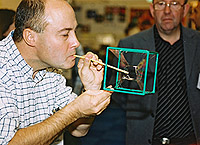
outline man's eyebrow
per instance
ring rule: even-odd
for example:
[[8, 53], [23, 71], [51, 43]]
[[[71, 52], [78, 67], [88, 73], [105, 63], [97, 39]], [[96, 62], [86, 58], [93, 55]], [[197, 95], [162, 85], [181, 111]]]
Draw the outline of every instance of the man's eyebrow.
[[64, 28], [58, 31], [59, 33], [65, 31], [69, 31], [74, 29], [72, 28]]

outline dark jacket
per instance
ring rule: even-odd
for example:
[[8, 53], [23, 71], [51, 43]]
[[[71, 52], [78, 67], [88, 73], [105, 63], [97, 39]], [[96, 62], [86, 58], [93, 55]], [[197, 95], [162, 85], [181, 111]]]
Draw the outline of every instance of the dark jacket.
[[[155, 94], [140, 96], [133, 95], [119, 94], [114, 94], [113, 96], [114, 100], [117, 95], [118, 98], [125, 97], [127, 98], [126, 103], [127, 125], [126, 140], [126, 145], [146, 145], [151, 144], [152, 140], [154, 125], [156, 111], [157, 101], [158, 95], [157, 97], [157, 90]], [[191, 112], [196, 138], [200, 145], [200, 90], [197, 88], [198, 78], [200, 71], [200, 33], [191, 29], [186, 28], [182, 26], [183, 40], [184, 47], [185, 63], [186, 76], [187, 86], [187, 90], [189, 101]], [[155, 42], [154, 37], [153, 26], [152, 28], [141, 32], [123, 39], [119, 43], [119, 47], [130, 48], [135, 48], [146, 49], [151, 51], [155, 51]], [[130, 59], [129, 57], [125, 59]], [[122, 97], [121, 95], [126, 95]], [[130, 61], [132, 60], [127, 60]]]

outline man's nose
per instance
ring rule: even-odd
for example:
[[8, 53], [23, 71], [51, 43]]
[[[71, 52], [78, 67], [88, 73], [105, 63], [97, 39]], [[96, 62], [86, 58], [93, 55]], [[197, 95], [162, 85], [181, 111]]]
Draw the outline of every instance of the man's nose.
[[80, 46], [80, 42], [78, 40], [76, 34], [74, 38], [73, 46], [77, 47], [76, 48]]
[[166, 4], [164, 10], [165, 13], [170, 13], [171, 11], [171, 10], [170, 6], [171, 8], [170, 4]]

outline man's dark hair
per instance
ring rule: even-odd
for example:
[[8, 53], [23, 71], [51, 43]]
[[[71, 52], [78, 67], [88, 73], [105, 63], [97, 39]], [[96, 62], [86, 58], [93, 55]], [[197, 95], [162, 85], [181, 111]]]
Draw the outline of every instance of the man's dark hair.
[[186, 4], [188, 1], [189, 0], [185, 0], [184, 4]]
[[23, 33], [24, 29], [29, 28], [38, 33], [39, 33], [43, 32], [47, 24], [45, 17], [45, 0], [22, 0], [17, 9], [15, 19], [15, 24], [16, 30], [15, 28], [13, 39], [18, 42], [22, 40], [23, 38]]
[[0, 9], [0, 39], [4, 38], [3, 37], [3, 34], [8, 30], [10, 25], [14, 22], [15, 11], [14, 10], [6, 9]]

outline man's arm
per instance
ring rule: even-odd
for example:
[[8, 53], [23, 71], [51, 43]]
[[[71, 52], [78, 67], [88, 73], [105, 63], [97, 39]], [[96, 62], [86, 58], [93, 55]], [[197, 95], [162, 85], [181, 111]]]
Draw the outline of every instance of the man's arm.
[[[91, 107], [89, 107], [91, 104], [86, 103], [86, 105], [89, 105], [88, 108], [87, 112], [91, 112], [91, 114], [91, 115], [83, 115], [86, 117], [82, 117], [77, 120], [71, 124], [68, 128], [68, 131], [74, 136], [78, 137], [85, 136], [88, 132], [94, 120], [96, 115], [99, 115], [102, 111], [106, 109], [110, 102], [110, 98], [105, 98], [105, 100], [100, 100], [99, 104], [96, 99], [93, 101], [91, 102], [93, 102]], [[81, 95], [86, 95], [90, 94], [91, 96], [93, 93], [93, 97], [91, 98], [101, 97], [101, 94], [98, 93], [98, 90], [89, 90], [84, 93]], [[92, 114], [93, 111], [97, 112], [94, 114]], [[91, 110], [92, 108], [96, 109], [95, 110]], [[84, 100], [87, 102], [90, 100]], [[109, 92], [106, 93], [110, 94], [108, 93], [112, 94]], [[80, 104], [84, 104], [83, 102]], [[98, 106], [96, 105], [97, 103], [98, 105]], [[93, 107], [94, 105], [96, 107]], [[84, 113], [85, 114], [86, 114], [86, 112]]]
[[70, 104], [63, 108], [47, 119], [42, 122], [32, 126], [26, 127], [28, 128], [23, 128], [17, 131], [17, 132], [10, 142], [8, 143], [11, 145], [23, 144], [26, 145], [30, 144], [34, 145], [41, 144], [48, 144], [52, 143], [55, 138], [65, 129], [65, 127], [76, 120], [77, 120], [78, 116], [77, 110], [76, 112], [72, 111], [75, 110], [76, 105], [74, 103], [70, 103]]
[[89, 90], [84, 93], [77, 98], [66, 106], [47, 119], [42, 122], [32, 126], [18, 130], [14, 137], [12, 139], [9, 143], [9, 145], [15, 145], [19, 144], [28, 145], [49, 144], [53, 142], [55, 138], [59, 136], [66, 127], [67, 127], [74, 122], [77, 121], [75, 125], [77, 125], [75, 130], [71, 128], [71, 130], [72, 134], [76, 136], [82, 136], [87, 133], [93, 117], [88, 120], [87, 119], [88, 125], [82, 124], [83, 120], [85, 124], [85, 119], [83, 118], [87, 118], [92, 116], [99, 115], [107, 106], [110, 102], [110, 97], [111, 93], [109, 92], [104, 91], [100, 90], [95, 90], [91, 91]]
[[[80, 59], [78, 65], [78, 69], [80, 78], [84, 86], [84, 89], [87, 91], [84, 93], [90, 93], [90, 95], [93, 91], [92, 90], [98, 90], [102, 87], [101, 86], [103, 78], [103, 72], [104, 70], [102, 65], [95, 62], [91, 62], [91, 59], [96, 60], [101, 62], [102, 61], [98, 59], [98, 56], [90, 52], [89, 52], [85, 55], [85, 59]], [[90, 116], [86, 118], [81, 118], [79, 119], [75, 122], [70, 125], [68, 129], [70, 133], [74, 136], [79, 137], [86, 135], [88, 131], [94, 120], [95, 116]], [[91, 90], [91, 91], [90, 92], [86, 90]], [[103, 111], [105, 109], [104, 107]]]
[[81, 118], [76, 121], [69, 126], [68, 130], [73, 136], [80, 137], [85, 136], [88, 132], [90, 128], [90, 127], [92, 124], [95, 118], [94, 116], [90, 116], [92, 117], [85, 118]]
[[91, 53], [87, 53], [85, 59], [86, 60], [79, 60], [79, 69], [80, 77], [84, 85], [86, 91], [78, 97], [73, 101], [50, 117], [42, 122], [32, 126], [18, 130], [14, 137], [12, 139], [9, 144], [22, 144], [27, 145], [31, 144], [32, 145], [37, 144], [35, 145], [42, 144], [48, 144], [52, 143], [55, 139], [57, 137], [62, 133], [64, 129], [68, 127], [68, 128], [72, 135], [77, 136], [81, 136], [85, 135], [88, 131], [93, 121], [95, 116], [100, 114], [108, 105], [110, 101], [111, 92], [100, 90], [103, 77], [103, 67], [97, 63], [92, 63], [89, 59], [98, 59], [98, 57]]

